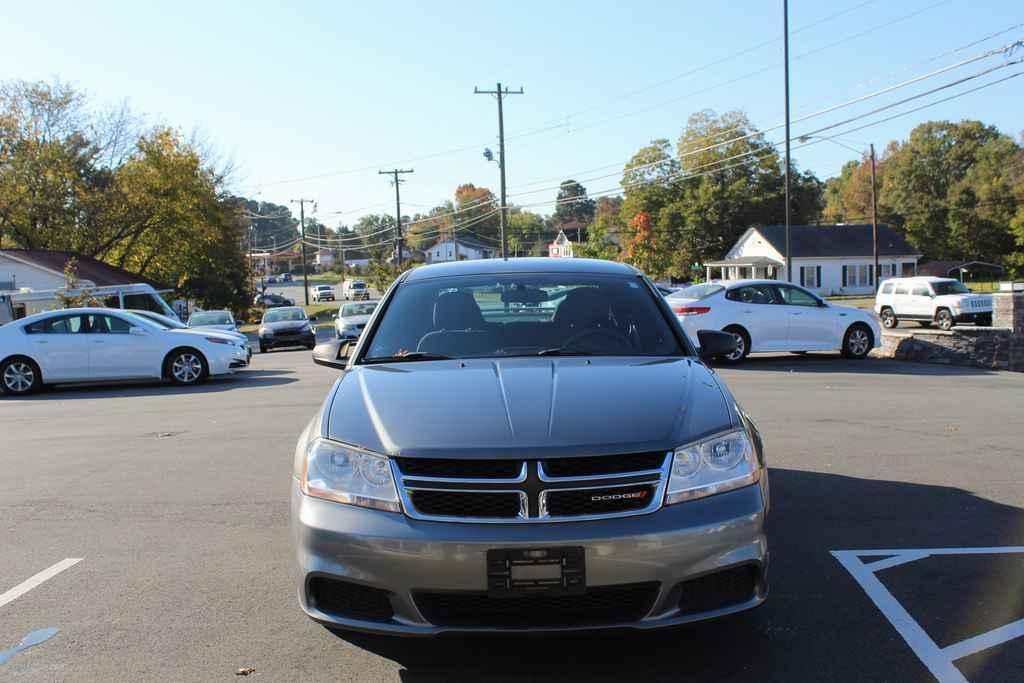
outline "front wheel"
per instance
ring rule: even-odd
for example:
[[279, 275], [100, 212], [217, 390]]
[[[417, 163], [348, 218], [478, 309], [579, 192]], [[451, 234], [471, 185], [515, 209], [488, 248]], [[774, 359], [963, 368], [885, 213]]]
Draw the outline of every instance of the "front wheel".
[[202, 381], [208, 375], [208, 368], [205, 358], [197, 351], [190, 349], [183, 349], [174, 352], [169, 356], [167, 364], [167, 374], [174, 383], [180, 385], [193, 385]]
[[954, 320], [950, 311], [946, 309], [940, 309], [936, 315], [936, 321], [940, 329], [948, 332], [954, 325]]
[[741, 362], [746, 358], [750, 351], [750, 339], [746, 331], [739, 327], [735, 326], [725, 327], [724, 331], [732, 334], [736, 341], [736, 348], [732, 353], [719, 356], [719, 360], [728, 364], [737, 364]]
[[850, 326], [844, 338], [842, 350], [843, 356], [852, 359], [860, 360], [866, 358], [873, 345], [873, 336], [870, 330], [864, 325], [857, 325]]
[[884, 308], [880, 314], [882, 324], [885, 328], [890, 329], [895, 328], [898, 324], [898, 320], [894, 312], [891, 308]]
[[6, 360], [0, 367], [0, 387], [3, 393], [13, 395], [26, 395], [37, 391], [42, 386], [41, 373], [37, 365], [28, 358], [16, 357]]

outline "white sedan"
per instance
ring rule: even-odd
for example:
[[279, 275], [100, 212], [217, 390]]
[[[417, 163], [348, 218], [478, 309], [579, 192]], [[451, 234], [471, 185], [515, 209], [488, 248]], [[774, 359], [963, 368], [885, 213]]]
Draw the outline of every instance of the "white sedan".
[[229, 374], [247, 363], [245, 351], [228, 335], [213, 331], [168, 329], [124, 310], [101, 308], [78, 308], [44, 312], [12, 322], [0, 328], [0, 390], [9, 394], [27, 394], [47, 384], [153, 378], [164, 378], [181, 385], [197, 384], [209, 376]]
[[721, 359], [727, 362], [739, 363], [751, 352], [778, 352], [839, 351], [846, 357], [860, 359], [881, 343], [881, 331], [876, 319], [869, 311], [831, 304], [804, 288], [774, 280], [742, 280], [692, 285], [665, 298], [692, 341], [697, 339], [698, 329], [722, 330], [735, 334], [737, 345], [735, 352]]

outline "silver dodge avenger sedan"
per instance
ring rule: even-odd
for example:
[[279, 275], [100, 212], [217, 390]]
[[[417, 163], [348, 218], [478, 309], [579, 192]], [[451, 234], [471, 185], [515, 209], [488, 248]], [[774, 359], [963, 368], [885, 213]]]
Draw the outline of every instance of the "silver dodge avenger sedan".
[[[478, 260], [420, 267], [401, 276], [384, 297], [358, 341], [333, 340], [316, 348], [313, 360], [343, 370], [323, 404], [300, 437], [295, 451], [291, 503], [300, 605], [309, 616], [331, 629], [417, 635], [456, 631], [535, 631], [607, 628], [657, 628], [729, 614], [757, 606], [766, 598], [768, 553], [763, 526], [768, 508], [768, 480], [759, 432], [718, 377], [696, 353], [656, 288], [640, 272], [624, 264], [580, 259]], [[702, 354], [729, 354], [735, 346], [731, 334], [700, 331]]]

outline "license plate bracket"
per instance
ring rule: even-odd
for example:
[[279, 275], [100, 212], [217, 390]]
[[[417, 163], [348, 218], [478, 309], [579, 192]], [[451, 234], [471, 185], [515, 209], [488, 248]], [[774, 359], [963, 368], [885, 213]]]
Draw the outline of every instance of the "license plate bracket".
[[579, 546], [542, 548], [493, 549], [487, 551], [488, 597], [514, 597], [529, 594], [562, 595], [579, 595], [585, 592], [586, 584], [584, 547]]

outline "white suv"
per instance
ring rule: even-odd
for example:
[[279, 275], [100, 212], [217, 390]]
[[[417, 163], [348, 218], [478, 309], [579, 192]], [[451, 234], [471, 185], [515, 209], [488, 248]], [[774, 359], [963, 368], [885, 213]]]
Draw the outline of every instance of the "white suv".
[[312, 302], [334, 301], [335, 299], [334, 288], [330, 285], [318, 285], [310, 287], [310, 294]]
[[885, 328], [897, 327], [900, 319], [913, 320], [926, 327], [934, 323], [944, 330], [949, 330], [955, 324], [967, 322], [988, 326], [992, 324], [992, 296], [974, 294], [961, 282], [951, 278], [928, 277], [891, 278], [883, 283], [877, 295], [874, 310], [880, 317]]

